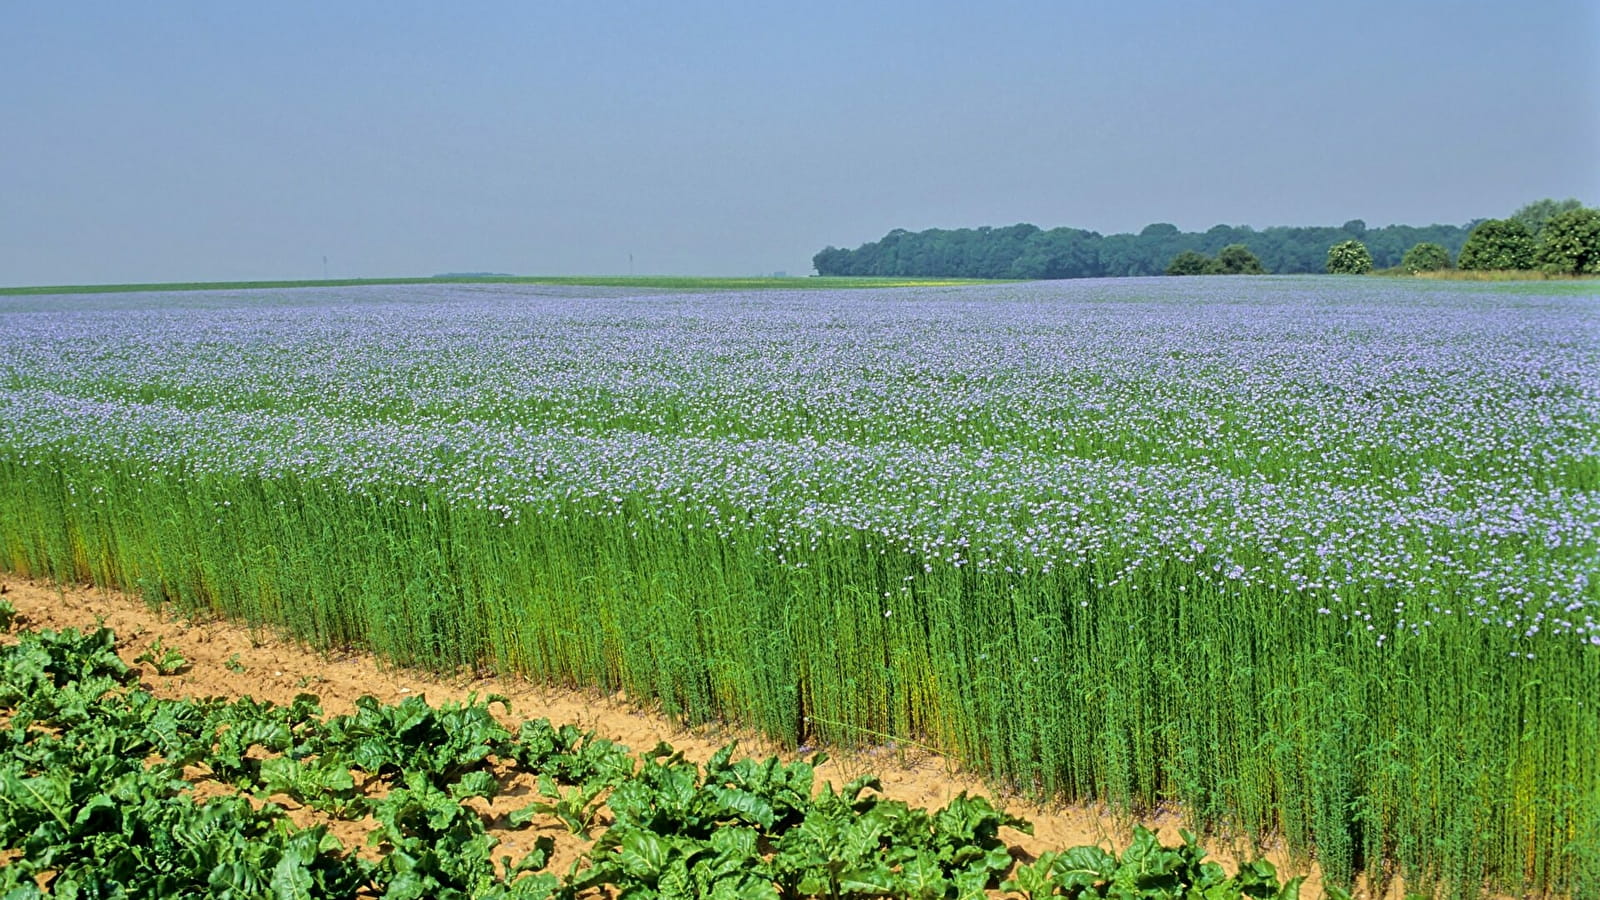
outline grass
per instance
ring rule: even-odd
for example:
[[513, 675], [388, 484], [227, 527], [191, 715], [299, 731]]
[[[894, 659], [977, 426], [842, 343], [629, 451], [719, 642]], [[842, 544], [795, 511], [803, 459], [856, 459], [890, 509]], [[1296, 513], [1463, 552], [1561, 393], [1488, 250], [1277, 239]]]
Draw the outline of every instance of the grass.
[[1600, 889], [1600, 746], [1596, 495], [1599, 491], [1596, 314], [1586, 297], [1390, 279], [1222, 279], [1188, 282], [999, 285], [958, 292], [586, 296], [405, 287], [357, 299], [308, 293], [188, 305], [173, 297], [87, 299], [69, 309], [20, 297], [0, 306], [0, 420], [23, 425], [0, 434], [0, 564], [27, 574], [121, 586], [188, 611], [283, 627], [318, 647], [368, 646], [405, 665], [495, 668], [549, 682], [622, 690], [684, 720], [735, 720], [789, 743], [906, 740], [943, 748], [995, 779], [1039, 796], [1104, 802], [1131, 813], [1178, 806], [1198, 825], [1287, 841], [1339, 881], [1397, 873], [1452, 893]]
[[311, 288], [429, 284], [516, 284], [615, 287], [642, 290], [698, 291], [797, 290], [947, 286], [986, 283], [971, 279], [925, 279], [862, 277], [762, 277], [612, 276], [468, 276], [464, 277], [425, 277], [219, 282], [194, 282], [0, 287], [0, 296], [151, 292], [248, 290], [260, 289]]
[[1374, 275], [1412, 277], [1431, 280], [1504, 282], [1512, 281], [1561, 282], [1593, 282], [1600, 280], [1600, 276], [1550, 273], [1539, 270], [1477, 270], [1451, 269], [1409, 272], [1399, 267], [1375, 271]]

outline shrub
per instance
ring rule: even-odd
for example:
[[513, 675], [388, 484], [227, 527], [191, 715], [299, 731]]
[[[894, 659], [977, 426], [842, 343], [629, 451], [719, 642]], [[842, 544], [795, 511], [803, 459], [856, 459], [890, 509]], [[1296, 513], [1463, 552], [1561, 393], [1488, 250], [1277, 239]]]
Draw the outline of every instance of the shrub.
[[1429, 242], [1421, 242], [1408, 249], [1403, 257], [1401, 265], [1406, 272], [1414, 274], [1418, 272], [1443, 270], [1452, 267], [1449, 251], [1440, 244]]
[[1327, 272], [1334, 274], [1364, 274], [1371, 271], [1373, 263], [1371, 255], [1364, 243], [1353, 239], [1334, 244], [1329, 250], [1326, 265]]
[[1205, 274], [1213, 261], [1203, 254], [1192, 250], [1185, 250], [1174, 257], [1165, 270], [1165, 274], [1172, 276]]
[[1558, 274], [1600, 274], [1600, 209], [1579, 208], [1559, 213], [1549, 220], [1542, 231], [1537, 260], [1544, 270]]
[[1462, 270], [1525, 270], [1534, 268], [1535, 256], [1535, 242], [1527, 227], [1518, 220], [1489, 219], [1479, 224], [1470, 234], [1459, 256], [1458, 265]]
[[1222, 248], [1218, 253], [1217, 258], [1208, 265], [1208, 274], [1265, 274], [1266, 272], [1259, 260], [1244, 244], [1232, 244]]

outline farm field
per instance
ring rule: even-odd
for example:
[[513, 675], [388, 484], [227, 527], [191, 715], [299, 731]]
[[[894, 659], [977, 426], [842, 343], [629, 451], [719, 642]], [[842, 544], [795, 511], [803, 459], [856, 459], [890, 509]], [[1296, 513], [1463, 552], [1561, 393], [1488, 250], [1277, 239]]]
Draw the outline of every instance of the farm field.
[[1398, 874], [1469, 896], [1485, 889], [1583, 894], [1600, 889], [1600, 588], [1600, 293], [1583, 286], [1302, 278], [1206, 278], [852, 290], [673, 292], [567, 285], [436, 284], [0, 298], [0, 563], [19, 574], [119, 587], [180, 609], [279, 627], [319, 648], [366, 646], [403, 665], [516, 673], [541, 682], [619, 690], [690, 723], [724, 720], [761, 731], [779, 744], [921, 742], [1023, 792], [1143, 811], [1178, 808], [1198, 826], [1272, 835], [1313, 854], [1333, 883]]

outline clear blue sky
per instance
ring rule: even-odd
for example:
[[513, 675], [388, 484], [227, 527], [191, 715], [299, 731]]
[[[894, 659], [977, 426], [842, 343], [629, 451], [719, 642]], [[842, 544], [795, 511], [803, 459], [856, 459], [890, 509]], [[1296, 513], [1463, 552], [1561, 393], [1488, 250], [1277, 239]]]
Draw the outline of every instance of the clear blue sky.
[[1550, 195], [1600, 203], [1600, 3], [1588, 0], [1200, 4], [1192, 2], [591, 3], [587, 2], [71, 2], [0, 5], [0, 284], [316, 277], [371, 276], [485, 270], [530, 274], [627, 273], [698, 274], [806, 273], [822, 245], [854, 246], [890, 230], [1027, 222], [1118, 232], [1165, 220], [1191, 230], [1218, 224], [1465, 223]]

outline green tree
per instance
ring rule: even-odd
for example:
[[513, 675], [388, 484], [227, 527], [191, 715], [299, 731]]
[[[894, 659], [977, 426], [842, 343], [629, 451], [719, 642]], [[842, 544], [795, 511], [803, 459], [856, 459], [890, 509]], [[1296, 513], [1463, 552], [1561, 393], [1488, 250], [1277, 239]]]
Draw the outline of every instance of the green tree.
[[1536, 243], [1524, 222], [1513, 219], [1490, 219], [1483, 222], [1473, 229], [1458, 257], [1458, 267], [1467, 270], [1524, 270], [1534, 268]]
[[1449, 251], [1438, 243], [1422, 242], [1416, 244], [1406, 251], [1401, 264], [1405, 271], [1413, 274], [1426, 271], [1436, 271], [1450, 268], [1451, 262]]
[[1185, 250], [1174, 257], [1165, 270], [1165, 274], [1170, 276], [1206, 274], [1210, 265], [1214, 261], [1205, 255], [1193, 250]]
[[851, 260], [851, 251], [834, 247], [830, 245], [813, 256], [813, 266], [819, 275], [828, 276], [844, 275], [848, 273]]
[[1330, 274], [1364, 274], [1371, 271], [1373, 263], [1371, 255], [1365, 244], [1358, 240], [1351, 239], [1333, 245], [1328, 251], [1325, 269]]
[[1549, 198], [1545, 198], [1527, 204], [1512, 214], [1509, 218], [1522, 223], [1533, 236], [1538, 237], [1548, 222], [1560, 214], [1581, 209], [1582, 203], [1574, 198], [1559, 201]]
[[1266, 274], [1259, 260], [1244, 244], [1236, 243], [1223, 247], [1208, 267], [1208, 273], [1217, 274]]
[[1580, 208], [1560, 212], [1548, 220], [1543, 230], [1537, 254], [1538, 263], [1547, 271], [1563, 274], [1600, 274], [1600, 210]]

